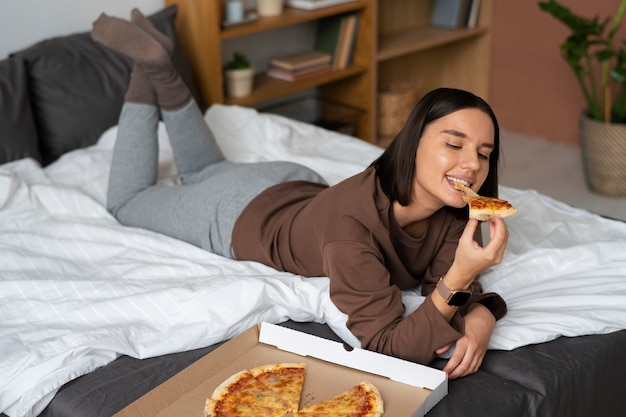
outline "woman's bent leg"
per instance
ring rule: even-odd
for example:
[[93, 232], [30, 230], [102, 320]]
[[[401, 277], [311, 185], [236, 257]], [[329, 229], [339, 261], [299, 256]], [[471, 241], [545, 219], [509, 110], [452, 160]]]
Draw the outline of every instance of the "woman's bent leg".
[[196, 103], [192, 98], [185, 106], [176, 110], [162, 110], [162, 117], [169, 137], [180, 178], [183, 183], [196, 182], [200, 179], [193, 177], [211, 165], [224, 161], [224, 157], [212, 133]]

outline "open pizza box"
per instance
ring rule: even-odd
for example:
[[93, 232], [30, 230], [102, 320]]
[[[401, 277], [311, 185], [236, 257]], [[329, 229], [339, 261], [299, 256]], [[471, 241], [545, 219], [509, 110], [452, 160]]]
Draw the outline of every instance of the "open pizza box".
[[117, 413], [114, 417], [202, 417], [206, 400], [220, 383], [236, 372], [266, 364], [287, 362], [306, 363], [307, 367], [301, 400], [301, 408], [334, 396], [365, 380], [372, 382], [379, 390], [384, 401], [385, 417], [412, 417], [423, 416], [447, 394], [447, 377], [445, 373], [436, 369], [362, 349], [346, 349], [343, 344], [288, 328], [267, 323], [263, 323], [249, 329], [216, 349]]

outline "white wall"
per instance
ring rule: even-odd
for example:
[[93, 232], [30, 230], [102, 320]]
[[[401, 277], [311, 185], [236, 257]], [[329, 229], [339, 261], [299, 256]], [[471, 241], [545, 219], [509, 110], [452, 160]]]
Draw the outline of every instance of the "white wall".
[[103, 12], [118, 17], [129, 18], [130, 11], [133, 7], [137, 7], [146, 14], [150, 14], [163, 7], [163, 0], [0, 0], [0, 59], [4, 59], [9, 53], [20, 50], [48, 37], [64, 35], [91, 30], [91, 23]]

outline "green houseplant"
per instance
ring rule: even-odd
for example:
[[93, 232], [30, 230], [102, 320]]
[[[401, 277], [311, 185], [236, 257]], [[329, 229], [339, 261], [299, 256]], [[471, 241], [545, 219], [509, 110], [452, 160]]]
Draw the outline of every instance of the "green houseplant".
[[[538, 2], [540, 9], [549, 14], [568, 27], [572, 32], [561, 46], [561, 54], [574, 73], [584, 96], [590, 117], [596, 120], [619, 123], [626, 123], [626, 42], [622, 40], [621, 47], [615, 37], [616, 33], [620, 27], [626, 8], [626, 0], [622, 0], [612, 20], [608, 18], [602, 21], [597, 16], [591, 19], [577, 15], [554, 0], [543, 2]], [[600, 73], [596, 72], [599, 67]]]
[[246, 55], [240, 52], [235, 51], [233, 55], [232, 59], [227, 62], [226, 67], [228, 69], [244, 69], [251, 68], [251, 65]]
[[580, 123], [581, 148], [587, 183], [592, 190], [601, 194], [616, 196], [626, 196], [626, 41], [617, 39], [616, 35], [626, 12], [626, 0], [621, 0], [614, 16], [603, 20], [598, 17], [588, 18], [576, 14], [555, 0], [538, 2], [539, 8], [550, 15], [570, 29], [571, 33], [560, 46], [562, 56], [572, 70], [580, 87], [586, 103], [586, 108], [581, 112]]
[[249, 94], [253, 90], [254, 69], [246, 55], [240, 52], [234, 52], [232, 58], [225, 64], [226, 92], [229, 97], [243, 97]]

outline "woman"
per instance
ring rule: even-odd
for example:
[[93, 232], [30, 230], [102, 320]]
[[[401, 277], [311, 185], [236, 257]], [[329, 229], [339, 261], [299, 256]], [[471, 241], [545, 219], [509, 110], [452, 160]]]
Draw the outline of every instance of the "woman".
[[[93, 25], [93, 39], [134, 59], [134, 66], [120, 119], [109, 182], [108, 209], [124, 224], [150, 229], [176, 237], [218, 254], [240, 260], [259, 261], [280, 270], [307, 276], [329, 276], [331, 300], [348, 316], [347, 326], [367, 349], [426, 364], [455, 344], [454, 350], [444, 369], [452, 379], [476, 372], [482, 361], [496, 320], [506, 313], [506, 304], [496, 293], [483, 294], [477, 275], [502, 260], [509, 233], [502, 218], [489, 222], [490, 242], [482, 247], [477, 220], [469, 220], [461, 193], [454, 185], [458, 180], [487, 196], [496, 196], [499, 137], [498, 123], [490, 107], [481, 99], [465, 91], [441, 88], [426, 95], [415, 107], [401, 133], [376, 161], [361, 173], [329, 188], [318, 174], [303, 166], [286, 162], [236, 164], [225, 160], [193, 99], [168, 60], [174, 46], [139, 12], [133, 9], [131, 22], [102, 15]], [[158, 145], [156, 131], [160, 113], [167, 128], [182, 185], [166, 186], [157, 184]], [[420, 286], [427, 298], [417, 310], [406, 316], [400, 290]]]

